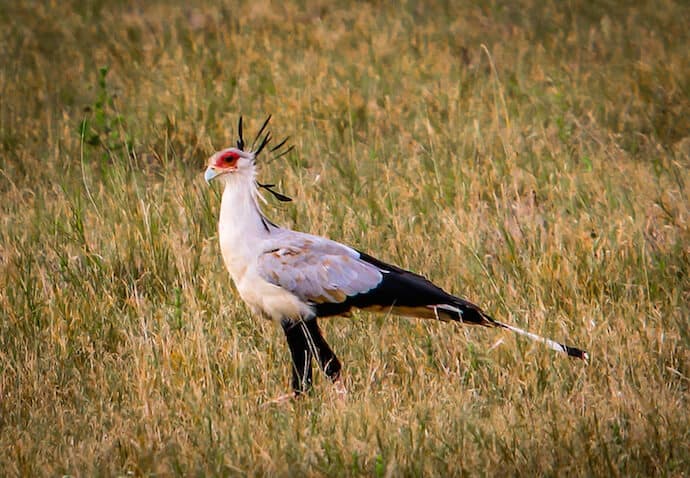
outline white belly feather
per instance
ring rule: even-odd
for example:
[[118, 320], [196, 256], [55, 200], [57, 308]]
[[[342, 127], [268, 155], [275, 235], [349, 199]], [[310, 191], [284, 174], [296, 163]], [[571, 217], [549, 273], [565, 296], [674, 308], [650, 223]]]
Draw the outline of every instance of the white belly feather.
[[254, 313], [258, 313], [268, 318], [278, 321], [285, 319], [297, 320], [311, 316], [313, 312], [310, 307], [288, 291], [268, 282], [262, 278], [252, 270], [248, 270], [240, 279], [236, 281], [236, 286], [243, 300], [247, 303]]

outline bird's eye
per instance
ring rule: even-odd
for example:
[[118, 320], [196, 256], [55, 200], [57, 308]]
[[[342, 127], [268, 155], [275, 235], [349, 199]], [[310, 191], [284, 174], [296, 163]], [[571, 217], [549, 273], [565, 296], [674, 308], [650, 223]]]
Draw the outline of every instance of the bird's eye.
[[239, 159], [239, 155], [235, 154], [237, 153], [230, 152], [220, 158], [220, 162], [221, 162], [227, 165], [231, 165]]

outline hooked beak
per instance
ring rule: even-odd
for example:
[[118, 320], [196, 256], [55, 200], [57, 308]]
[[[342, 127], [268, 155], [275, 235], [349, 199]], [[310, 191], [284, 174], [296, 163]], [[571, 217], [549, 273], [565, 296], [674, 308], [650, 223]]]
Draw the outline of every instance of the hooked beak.
[[219, 175], [220, 175], [213, 166], [209, 166], [206, 170], [204, 176], [205, 180], [208, 184]]

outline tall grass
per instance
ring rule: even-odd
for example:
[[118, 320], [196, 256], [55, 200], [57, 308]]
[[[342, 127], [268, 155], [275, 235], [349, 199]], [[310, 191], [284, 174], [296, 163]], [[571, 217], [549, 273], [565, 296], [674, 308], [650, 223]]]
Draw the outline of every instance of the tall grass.
[[[0, 17], [0, 469], [7, 475], [219, 475], [589, 475], [686, 475], [690, 467], [689, 201], [690, 139], [690, 9], [682, 2], [522, 2], [330, 4], [326, 2], [270, 3], [96, 2], [4, 2]], [[326, 335], [343, 362], [348, 396], [340, 401], [323, 378], [309, 397], [280, 407], [265, 404], [288, 389], [288, 352], [276, 325], [253, 318], [239, 300], [220, 259], [215, 229], [220, 193], [202, 182], [205, 157], [234, 141], [234, 124], [242, 113], [254, 129], [271, 112], [275, 134], [292, 136], [296, 153], [262, 167], [261, 176], [297, 199], [292, 205], [271, 205], [266, 212], [278, 223], [334, 238], [426, 275], [445, 288], [476, 301], [496, 317], [590, 350], [592, 360], [587, 366], [501, 332], [364, 314], [324, 322]]]

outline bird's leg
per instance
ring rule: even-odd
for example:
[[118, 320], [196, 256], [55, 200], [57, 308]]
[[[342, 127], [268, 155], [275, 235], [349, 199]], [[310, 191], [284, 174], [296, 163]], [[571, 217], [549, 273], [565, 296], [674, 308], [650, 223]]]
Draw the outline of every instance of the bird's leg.
[[299, 322], [286, 319], [281, 322], [284, 331], [286, 336], [292, 359], [292, 385], [295, 395], [300, 395], [308, 391], [312, 384], [312, 354], [307, 337]]
[[340, 362], [324, 338], [318, 325], [316, 318], [300, 322], [300, 324], [306, 335], [313, 354], [317, 359], [321, 368], [329, 379], [333, 382], [337, 394], [341, 399], [348, 393], [342, 381], [340, 373], [342, 367]]
[[308, 334], [307, 338], [311, 340], [310, 344], [321, 368], [331, 381], [335, 382], [339, 379], [342, 366], [335, 354], [325, 340], [319, 327], [316, 318], [303, 321], [303, 326], [305, 327]]

